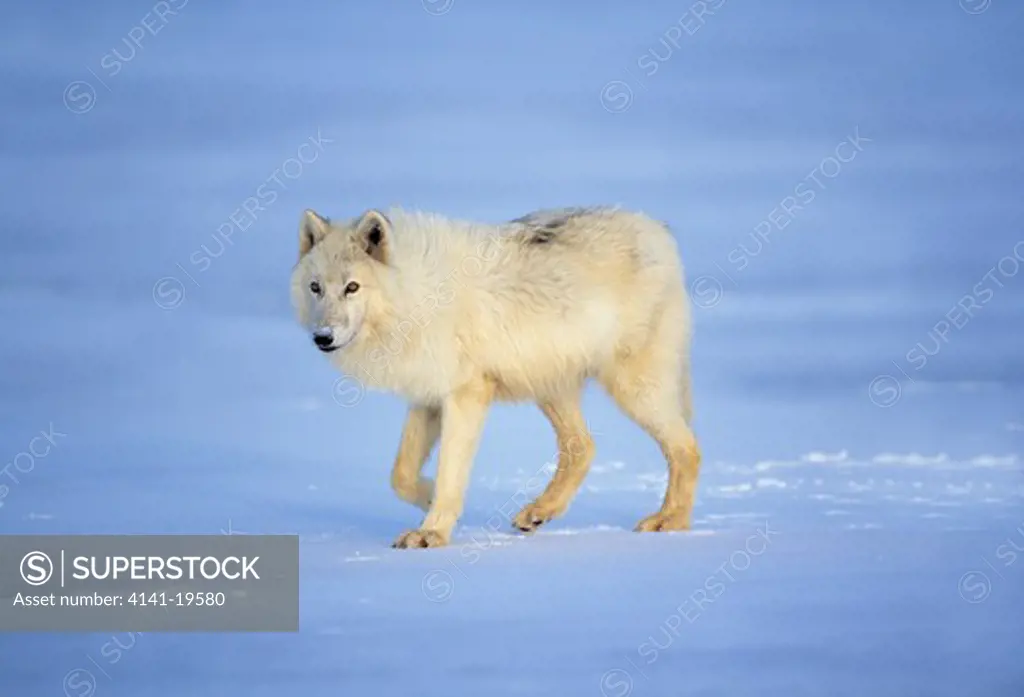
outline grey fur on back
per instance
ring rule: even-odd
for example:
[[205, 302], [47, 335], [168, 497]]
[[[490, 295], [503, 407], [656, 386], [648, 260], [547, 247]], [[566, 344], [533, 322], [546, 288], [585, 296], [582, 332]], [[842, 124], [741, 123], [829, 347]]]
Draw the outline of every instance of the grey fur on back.
[[613, 207], [601, 206], [592, 207], [569, 207], [553, 209], [545, 209], [534, 211], [510, 221], [510, 223], [522, 226], [521, 234], [526, 244], [540, 245], [552, 243], [569, 223], [575, 219], [586, 216], [598, 216], [615, 213], [617, 209]]

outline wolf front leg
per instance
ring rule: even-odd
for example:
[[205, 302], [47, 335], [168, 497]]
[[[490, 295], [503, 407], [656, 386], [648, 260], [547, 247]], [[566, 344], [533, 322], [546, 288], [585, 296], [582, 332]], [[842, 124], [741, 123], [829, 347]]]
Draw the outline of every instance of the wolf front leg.
[[433, 481], [420, 475], [423, 467], [438, 439], [441, 428], [441, 407], [413, 405], [409, 410], [400, 445], [393, 467], [391, 480], [392, 488], [401, 499], [427, 511], [433, 496]]
[[400, 549], [444, 546], [449, 542], [452, 531], [463, 509], [463, 499], [477, 446], [488, 408], [493, 398], [494, 388], [489, 382], [481, 380], [460, 388], [443, 401], [441, 416], [441, 440], [436, 484], [433, 498], [426, 517], [420, 528], [400, 535], [393, 546]]

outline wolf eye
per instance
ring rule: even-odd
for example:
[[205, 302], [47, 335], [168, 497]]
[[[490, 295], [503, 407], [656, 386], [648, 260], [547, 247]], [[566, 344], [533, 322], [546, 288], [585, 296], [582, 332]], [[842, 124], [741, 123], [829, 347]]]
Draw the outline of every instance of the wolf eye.
[[310, 291], [315, 295], [319, 297], [322, 296], [322, 288], [319, 282], [316, 281], [312, 281], [309, 286]]
[[355, 293], [359, 290], [360, 286], [357, 282], [353, 281], [349, 282], [345, 288], [345, 293], [346, 295]]

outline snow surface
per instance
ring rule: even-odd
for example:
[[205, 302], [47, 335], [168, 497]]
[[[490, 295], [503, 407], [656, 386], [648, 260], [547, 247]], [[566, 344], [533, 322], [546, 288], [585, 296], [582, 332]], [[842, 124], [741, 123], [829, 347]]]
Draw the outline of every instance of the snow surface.
[[[1017, 696], [1024, 694], [1024, 404], [1024, 274], [1004, 275], [981, 311], [936, 343], [936, 324], [1014, 248], [1024, 229], [1021, 43], [1024, 9], [1010, 2], [915, 2], [879, 7], [794, 1], [763, 4], [728, 1], [647, 77], [637, 63], [689, 10], [687, 3], [468, 3], [407, 4], [187, 4], [111, 78], [100, 63], [146, 12], [125, 2], [8, 7], [0, 30], [5, 102], [0, 153], [5, 195], [0, 242], [0, 463], [13, 462], [40, 431], [54, 431], [52, 451], [1, 482], [0, 533], [294, 533], [301, 536], [301, 631], [297, 634], [0, 634], [0, 697], [351, 695], [628, 695]], [[286, 293], [299, 211], [310, 206], [335, 215], [396, 203], [489, 220], [510, 219], [536, 206], [618, 202], [663, 217], [677, 230], [691, 279], [715, 278], [720, 296], [696, 309], [696, 425], [705, 460], [691, 533], [640, 536], [629, 529], [659, 503], [666, 476], [659, 450], [596, 389], [584, 395], [598, 457], [569, 514], [532, 537], [513, 534], [507, 521], [550, 465], [555, 439], [536, 408], [500, 406], [489, 417], [460, 528], [448, 549], [399, 552], [388, 544], [420, 519], [387, 488], [404, 409], [396, 398], [345, 388], [292, 321]], [[743, 268], [729, 257], [810, 172], [856, 129], [873, 140]], [[192, 256], [220, 249], [214, 234], [264, 184], [278, 196], [202, 270]], [[87, 113], [69, 113], [58, 97], [71, 80], [95, 81], [105, 76]], [[316, 133], [330, 140], [296, 179], [271, 177]], [[601, 107], [601, 87], [614, 79], [632, 85], [634, 101], [620, 114]], [[917, 345], [941, 347], [923, 366], [906, 356]], [[184, 291], [183, 303], [166, 306], [166, 288]]]

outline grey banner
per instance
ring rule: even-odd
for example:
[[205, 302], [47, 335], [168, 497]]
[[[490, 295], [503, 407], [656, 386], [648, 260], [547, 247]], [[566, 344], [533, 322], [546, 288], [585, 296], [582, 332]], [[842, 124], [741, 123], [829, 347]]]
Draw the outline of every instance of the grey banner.
[[0, 631], [183, 631], [298, 632], [299, 558], [298, 536], [285, 535], [0, 535]]

